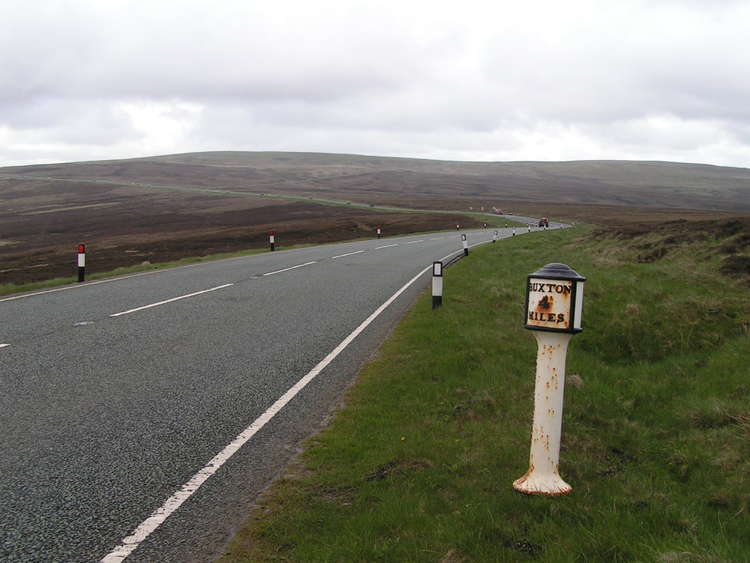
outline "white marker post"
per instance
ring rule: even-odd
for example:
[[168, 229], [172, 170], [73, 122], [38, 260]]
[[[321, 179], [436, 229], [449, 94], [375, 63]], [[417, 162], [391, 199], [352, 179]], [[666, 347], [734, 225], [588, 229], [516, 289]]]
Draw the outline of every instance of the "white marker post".
[[442, 305], [443, 285], [443, 265], [441, 261], [435, 261], [433, 264], [432, 291], [432, 308], [435, 309]]
[[528, 232], [531, 232], [531, 226], [532, 225], [528, 224], [527, 225]]
[[512, 236], [516, 236], [516, 231], [514, 228], [512, 231]]
[[460, 230], [460, 225], [458, 224], [457, 223], [456, 228], [457, 231]]
[[468, 243], [466, 234], [462, 234], [461, 237], [464, 252], [464, 256], [468, 256], [469, 254]]
[[78, 244], [77, 264], [78, 270], [77, 269], [78, 277], [78, 282], [85, 282], [85, 258], [86, 244]]
[[377, 234], [377, 238], [380, 239], [382, 238], [382, 231], [380, 226], [378, 226], [376, 230]]
[[497, 241], [498, 237], [498, 231], [496, 230], [494, 230], [492, 238], [492, 243], [494, 243]]
[[538, 346], [535, 387], [534, 409], [529, 467], [528, 472], [513, 483], [514, 489], [525, 494], [560, 495], [569, 493], [572, 489], [559, 475], [559, 459], [567, 348], [572, 335], [582, 331], [583, 290], [585, 278], [564, 264], [553, 263], [528, 276], [526, 304], [526, 328], [534, 331]]
[[270, 251], [274, 251], [275, 249], [275, 231], [270, 231], [269, 233], [269, 237]]

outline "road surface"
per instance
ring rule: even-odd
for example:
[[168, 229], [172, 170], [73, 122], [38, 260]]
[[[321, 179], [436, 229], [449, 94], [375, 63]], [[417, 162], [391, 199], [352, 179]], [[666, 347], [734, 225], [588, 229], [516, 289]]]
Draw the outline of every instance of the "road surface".
[[[435, 260], [462, 253], [459, 233], [452, 232], [345, 243], [243, 257], [0, 298], [0, 385], [0, 561], [118, 561], [206, 561], [219, 554], [255, 499], [297, 451], [300, 441], [320, 427], [348, 384], [429, 281], [428, 273], [419, 274]], [[466, 232], [471, 246], [490, 240], [494, 229]], [[289, 396], [288, 391], [320, 364], [305, 386]], [[401, 288], [403, 292], [376, 317], [371, 316]], [[345, 347], [340, 346], [360, 326], [361, 333]], [[512, 236], [512, 229], [498, 229], [500, 238]]]

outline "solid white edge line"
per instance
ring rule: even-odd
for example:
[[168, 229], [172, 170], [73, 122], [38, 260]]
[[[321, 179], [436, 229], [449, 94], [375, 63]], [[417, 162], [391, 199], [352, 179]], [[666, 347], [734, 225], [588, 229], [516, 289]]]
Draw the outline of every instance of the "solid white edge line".
[[234, 285], [233, 283], [229, 283], [220, 286], [184, 295], [158, 302], [121, 312], [109, 315], [111, 317], [117, 317], [158, 306], [187, 298], [206, 293], [229, 287]]
[[305, 266], [317, 263], [316, 261], [313, 261], [297, 265], [287, 268], [271, 272], [265, 273], [264, 272], [263, 276], [268, 276], [284, 272]]
[[365, 250], [360, 250], [358, 251], [352, 252], [340, 255], [334, 256], [331, 258], [334, 259], [349, 256], [365, 252]]
[[[101, 559], [99, 563], [114, 563], [122, 561], [127, 557], [198, 489], [204, 482], [221, 468], [225, 462], [259, 431], [311, 381], [316, 377], [363, 331], [394, 301], [419, 278], [433, 267], [430, 265], [419, 272], [379, 307], [317, 365], [293, 386], [208, 463], [145, 520], [137, 526], [131, 535], [123, 539], [118, 547]], [[463, 252], [459, 250], [446, 255], [441, 261]], [[490, 242], [482, 241], [472, 246]]]
[[[10, 301], [51, 293], [76, 289], [80, 289], [96, 285], [137, 277], [163, 272], [168, 270], [155, 270], [153, 271], [143, 272], [135, 274], [126, 275], [110, 279], [88, 282], [47, 290], [31, 293], [26, 293], [10, 297], [0, 298], [0, 302]], [[193, 266], [193, 265], [184, 266], [184, 267]]]
[[393, 244], [389, 245], [381, 246], [375, 248], [375, 249], [379, 249], [393, 247], [399, 246], [399, 244]]
[[0, 348], [8, 347], [11, 345], [9, 344], [0, 344]]
[[251, 438], [259, 431], [310, 382], [319, 374], [363, 331], [395, 300], [418, 279], [433, 267], [430, 265], [419, 272], [378, 308], [308, 373], [286, 392], [199, 471], [145, 520], [137, 526], [131, 535], [123, 539], [118, 547], [101, 559], [99, 563], [113, 563], [122, 561], [127, 557], [198, 489], [205, 481], [215, 473]]

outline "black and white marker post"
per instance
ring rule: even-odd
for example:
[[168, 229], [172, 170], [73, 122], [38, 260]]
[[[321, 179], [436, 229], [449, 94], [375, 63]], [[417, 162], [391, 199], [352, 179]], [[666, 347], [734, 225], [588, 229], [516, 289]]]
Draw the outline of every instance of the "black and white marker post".
[[435, 261], [433, 264], [432, 291], [432, 308], [435, 309], [442, 305], [443, 285], [443, 265], [441, 261]]
[[496, 230], [494, 230], [492, 238], [492, 243], [494, 243], [497, 241], [498, 237], [498, 231]]
[[85, 244], [79, 244], [78, 247], [77, 263], [78, 269], [78, 282], [85, 282]]
[[269, 237], [270, 251], [274, 251], [275, 249], [275, 231], [270, 231], [269, 233]]
[[466, 234], [462, 234], [461, 236], [464, 253], [464, 257], [469, 255], [468, 243]]
[[382, 231], [380, 226], [378, 226], [376, 231], [377, 233], [377, 238], [380, 239], [382, 238]]
[[456, 228], [457, 231], [460, 230], [460, 225], [458, 224], [457, 223]]

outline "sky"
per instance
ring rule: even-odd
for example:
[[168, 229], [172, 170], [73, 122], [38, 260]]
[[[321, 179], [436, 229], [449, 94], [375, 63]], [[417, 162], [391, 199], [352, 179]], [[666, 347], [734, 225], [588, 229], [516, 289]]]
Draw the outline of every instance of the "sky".
[[133, 157], [211, 150], [306, 151], [482, 161], [612, 159], [661, 160], [750, 167], [750, 1], [695, 0], [520, 2], [459, 0], [400, 1], [184, 0], [1, 0], [0, 5], [0, 166]]

